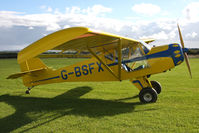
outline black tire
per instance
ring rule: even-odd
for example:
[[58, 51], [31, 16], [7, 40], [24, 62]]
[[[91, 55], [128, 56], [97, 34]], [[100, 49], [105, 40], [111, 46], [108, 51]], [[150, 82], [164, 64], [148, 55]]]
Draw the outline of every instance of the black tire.
[[152, 88], [145, 88], [140, 91], [139, 96], [140, 102], [145, 103], [153, 103], [157, 101], [157, 92]]
[[30, 94], [30, 91], [28, 90], [27, 89], [25, 93], [27, 94]]
[[155, 81], [150, 81], [153, 88], [156, 90], [157, 94], [160, 94], [162, 89], [161, 84], [159, 82]]

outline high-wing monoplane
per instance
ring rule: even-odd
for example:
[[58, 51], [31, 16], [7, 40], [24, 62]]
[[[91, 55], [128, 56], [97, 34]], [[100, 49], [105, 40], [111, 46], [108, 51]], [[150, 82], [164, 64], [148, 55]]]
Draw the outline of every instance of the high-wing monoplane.
[[[144, 103], [156, 102], [157, 96], [161, 91], [161, 86], [159, 82], [155, 81], [150, 81], [149, 78], [151, 75], [161, 73], [171, 69], [182, 63], [185, 58], [191, 76], [191, 72], [187, 54], [188, 49], [184, 47], [184, 44], [179, 26], [178, 25], [179, 37], [180, 35], [181, 46], [176, 43], [154, 47], [150, 47], [148, 43], [152, 43], [153, 39], [137, 40], [108, 33], [100, 32], [83, 27], [74, 27], [58, 31], [44, 37], [28, 46], [18, 53], [18, 62], [21, 68], [21, 72], [9, 76], [8, 79], [13, 79], [22, 77], [24, 85], [28, 87], [27, 93], [29, 93], [31, 88], [38, 85], [65, 82], [83, 82], [118, 81], [129, 80], [140, 90], [139, 95], [140, 101]], [[45, 65], [38, 56], [39, 55], [48, 50], [59, 50], [62, 52], [71, 50], [80, 51], [86, 51], [92, 53], [92, 58], [72, 65], [57, 69], [53, 69]]]

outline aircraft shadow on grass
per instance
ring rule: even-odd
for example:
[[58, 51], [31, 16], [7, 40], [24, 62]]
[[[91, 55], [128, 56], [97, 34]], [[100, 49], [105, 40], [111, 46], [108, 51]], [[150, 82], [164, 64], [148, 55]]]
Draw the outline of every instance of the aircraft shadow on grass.
[[[32, 119], [27, 116], [27, 113], [32, 113], [40, 115], [41, 113], [42, 112], [48, 113], [49, 112], [56, 112], [56, 115], [50, 116], [46, 120], [46, 121], [28, 129], [26, 129], [26, 131], [32, 129], [59, 118], [66, 115], [78, 115], [83, 116], [94, 117], [111, 116], [123, 113], [132, 112], [134, 109], [136, 105], [140, 105], [140, 103], [139, 102], [133, 103], [127, 103], [120, 101], [126, 99], [112, 100], [93, 99], [79, 98], [92, 90], [92, 88], [85, 86], [81, 87], [78, 87], [70, 90], [64, 93], [53, 98], [44, 98], [32, 97], [14, 96], [8, 95], [8, 94], [0, 96], [0, 102], [4, 102], [10, 105], [16, 109], [15, 113], [9, 116], [0, 119], [0, 132], [4, 132], [4, 133], [12, 131], [32, 122], [37, 119]], [[135, 96], [131, 98], [136, 98], [138, 96]], [[39, 119], [40, 116], [38, 116], [38, 118]]]

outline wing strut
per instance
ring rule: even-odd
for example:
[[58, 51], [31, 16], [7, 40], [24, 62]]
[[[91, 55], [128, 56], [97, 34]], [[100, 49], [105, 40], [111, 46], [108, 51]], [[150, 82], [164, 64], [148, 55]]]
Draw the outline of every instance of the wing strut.
[[[98, 60], [102, 63], [105, 67], [113, 76], [119, 80], [120, 80], [118, 76], [111, 70], [109, 66], [104, 63], [102, 59], [99, 58], [101, 57], [99, 57], [87, 46], [88, 51]], [[120, 67], [120, 69], [121, 69], [121, 68]]]
[[122, 55], [122, 46], [121, 37], [118, 41], [118, 78], [121, 82], [121, 69]]

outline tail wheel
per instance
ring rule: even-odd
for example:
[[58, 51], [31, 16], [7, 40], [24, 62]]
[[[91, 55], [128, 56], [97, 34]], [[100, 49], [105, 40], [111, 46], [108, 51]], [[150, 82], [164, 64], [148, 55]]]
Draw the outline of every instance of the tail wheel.
[[139, 96], [140, 102], [145, 103], [152, 103], [157, 101], [157, 93], [155, 89], [151, 88], [145, 88], [141, 90], [139, 94]]
[[160, 94], [162, 89], [161, 84], [159, 82], [155, 81], [151, 81], [151, 83], [152, 87], [156, 90], [157, 94]]

